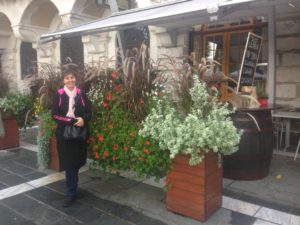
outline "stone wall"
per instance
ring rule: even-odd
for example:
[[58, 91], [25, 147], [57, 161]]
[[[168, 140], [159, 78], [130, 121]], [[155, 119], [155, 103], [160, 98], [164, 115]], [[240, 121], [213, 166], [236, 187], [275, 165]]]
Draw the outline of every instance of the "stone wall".
[[277, 21], [276, 26], [277, 31], [276, 40], [277, 47], [276, 51], [277, 55], [276, 68], [277, 71], [276, 76], [277, 81], [276, 86], [276, 103], [282, 105], [294, 107], [300, 107], [300, 14], [299, 17], [284, 19]]

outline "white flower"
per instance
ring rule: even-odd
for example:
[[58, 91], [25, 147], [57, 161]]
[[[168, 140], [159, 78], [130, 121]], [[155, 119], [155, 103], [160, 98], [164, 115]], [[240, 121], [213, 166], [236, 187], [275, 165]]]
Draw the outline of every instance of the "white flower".
[[174, 158], [178, 153], [191, 155], [190, 164], [193, 165], [199, 164], [202, 160], [198, 153], [203, 151], [207, 152], [211, 150], [225, 155], [233, 153], [237, 150], [237, 146], [240, 140], [241, 132], [237, 131], [229, 117], [231, 112], [228, 108], [227, 104], [222, 105], [216, 98], [211, 98], [206, 89], [206, 84], [199, 81], [197, 77], [194, 80], [194, 85], [190, 90], [190, 95], [192, 99], [192, 106], [190, 111], [183, 119], [181, 114], [175, 109], [171, 100], [166, 97], [159, 98], [155, 97], [153, 98], [156, 103], [155, 107], [142, 123], [143, 126], [139, 133], [145, 136], [150, 136], [159, 142], [160, 147], [170, 151], [170, 158]]

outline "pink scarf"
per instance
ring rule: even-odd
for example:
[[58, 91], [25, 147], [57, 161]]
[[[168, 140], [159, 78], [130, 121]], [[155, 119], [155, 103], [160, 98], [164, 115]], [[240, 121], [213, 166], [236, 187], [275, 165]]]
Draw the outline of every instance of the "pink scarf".
[[66, 116], [70, 117], [75, 118], [75, 114], [74, 113], [75, 109], [74, 105], [75, 107], [75, 99], [77, 92], [77, 87], [75, 87], [72, 91], [70, 90], [65, 86], [64, 85], [64, 90], [66, 94], [67, 94], [69, 98], [69, 102], [68, 111], [66, 115]]

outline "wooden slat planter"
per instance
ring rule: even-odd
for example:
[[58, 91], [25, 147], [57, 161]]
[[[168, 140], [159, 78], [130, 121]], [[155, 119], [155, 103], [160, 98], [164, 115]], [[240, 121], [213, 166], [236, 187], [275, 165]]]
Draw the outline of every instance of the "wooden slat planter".
[[57, 147], [56, 139], [57, 138], [53, 137], [51, 138], [50, 139], [49, 147], [50, 155], [49, 168], [50, 168], [57, 171], [62, 171], [60, 170], [59, 161]]
[[5, 133], [4, 137], [0, 137], [0, 150], [3, 149], [18, 147], [19, 147], [19, 130], [16, 118], [14, 117], [9, 117], [3, 114], [2, 113], [2, 118], [5, 131]]
[[184, 155], [177, 155], [173, 161], [173, 167], [171, 171], [167, 176], [168, 181], [172, 186], [167, 192], [166, 203], [167, 209], [182, 215], [187, 216], [200, 221], [204, 221], [210, 217], [215, 211], [221, 207], [222, 201], [222, 167], [218, 159], [218, 155], [215, 153], [205, 153], [205, 158], [200, 165], [194, 166], [189, 166], [189, 157]]

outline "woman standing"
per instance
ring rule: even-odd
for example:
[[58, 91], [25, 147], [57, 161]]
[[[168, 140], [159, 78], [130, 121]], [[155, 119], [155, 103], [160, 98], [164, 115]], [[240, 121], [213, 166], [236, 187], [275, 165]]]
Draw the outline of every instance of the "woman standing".
[[65, 170], [66, 190], [66, 199], [63, 205], [65, 207], [71, 206], [76, 200], [78, 181], [78, 176], [79, 170], [86, 162], [87, 155], [86, 146], [86, 140], [74, 139], [76, 140], [65, 140], [63, 136], [64, 130], [66, 125], [72, 125], [81, 127], [86, 126], [91, 116], [91, 108], [86, 96], [76, 85], [77, 73], [73, 70], [66, 70], [63, 74], [63, 79], [64, 87], [59, 89], [55, 94], [53, 103], [52, 114], [53, 119], [57, 122], [56, 136], [60, 166], [60, 170]]

